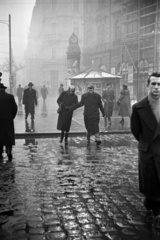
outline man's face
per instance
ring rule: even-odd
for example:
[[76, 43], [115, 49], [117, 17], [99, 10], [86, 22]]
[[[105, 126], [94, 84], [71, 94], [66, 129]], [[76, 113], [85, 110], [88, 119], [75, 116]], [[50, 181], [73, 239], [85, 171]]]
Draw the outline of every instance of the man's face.
[[88, 93], [91, 94], [95, 91], [94, 90], [93, 88], [87, 88]]
[[111, 88], [111, 84], [107, 86], [107, 90], [110, 90]]
[[75, 89], [71, 88], [69, 88], [69, 93], [72, 94], [73, 94]]
[[156, 77], [152, 76], [150, 79], [150, 82], [148, 88], [149, 92], [154, 99], [159, 99], [160, 95], [160, 77]]

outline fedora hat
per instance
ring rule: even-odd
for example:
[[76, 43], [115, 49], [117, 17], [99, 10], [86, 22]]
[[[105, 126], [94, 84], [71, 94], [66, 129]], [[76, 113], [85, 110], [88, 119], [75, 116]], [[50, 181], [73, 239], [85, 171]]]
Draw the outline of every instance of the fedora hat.
[[5, 84], [0, 83], [0, 89], [6, 89], [8, 87], [4, 86], [4, 85]]
[[28, 86], [33, 86], [35, 85], [31, 82], [29, 82]]
[[[1, 83], [1, 78], [0, 79], [0, 89], [6, 89], [8, 87], [5, 86], [3, 86], [5, 85]], [[0, 71], [0, 78], [2, 75], [2, 73]]]

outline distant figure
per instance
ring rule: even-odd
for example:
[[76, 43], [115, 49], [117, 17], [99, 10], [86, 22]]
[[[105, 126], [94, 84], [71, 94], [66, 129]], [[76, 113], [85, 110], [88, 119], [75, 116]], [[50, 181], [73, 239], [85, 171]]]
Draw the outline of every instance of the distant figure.
[[35, 106], [36, 105], [37, 107], [37, 101], [36, 90], [32, 88], [34, 85], [31, 81], [28, 85], [29, 88], [28, 88], [24, 90], [23, 99], [23, 103], [25, 107], [25, 119], [27, 120], [28, 115], [31, 114], [31, 120], [34, 120]]
[[60, 84], [60, 86], [58, 90], [59, 94], [60, 97], [61, 94], [64, 90], [63, 84]]
[[102, 95], [102, 99], [104, 103], [105, 119], [105, 128], [107, 124], [107, 117], [108, 119], [108, 124], [111, 125], [111, 117], [113, 112], [113, 108], [115, 101], [115, 94], [113, 89], [111, 83], [107, 83], [106, 85], [106, 89], [103, 91]]
[[45, 86], [44, 84], [43, 87], [41, 89], [41, 93], [44, 103], [46, 99], [46, 98], [48, 94], [48, 91], [46, 87]]
[[15, 138], [14, 125], [14, 121], [13, 121], [16, 115], [17, 111], [17, 105], [15, 101], [15, 99], [13, 95], [5, 92], [6, 87], [1, 83], [1, 78], [2, 74], [0, 71], [0, 159], [3, 159], [3, 148], [5, 145], [6, 151], [6, 153], [8, 157], [8, 160], [12, 161], [12, 146], [15, 145]]
[[17, 89], [17, 93], [16, 93], [18, 97], [18, 103], [20, 106], [22, 102], [23, 92], [23, 87], [22, 89], [21, 84], [19, 84], [19, 87]]
[[60, 143], [62, 143], [65, 136], [65, 145], [68, 145], [68, 132], [69, 134], [72, 119], [73, 111], [71, 111], [67, 108], [72, 106], [77, 103], [78, 103], [78, 98], [76, 94], [74, 93], [75, 91], [75, 87], [72, 85], [70, 85], [67, 91], [63, 91], [60, 95], [57, 100], [58, 105], [61, 106], [61, 110], [62, 109], [59, 113], [57, 127], [58, 130], [62, 130], [61, 131]]
[[128, 89], [127, 85], [123, 85], [123, 89], [120, 93], [120, 96], [117, 102], [118, 105], [120, 105], [119, 114], [119, 116], [123, 117], [122, 118], [120, 121], [121, 124], [124, 124], [124, 117], [130, 117], [131, 115], [131, 108], [130, 93]]

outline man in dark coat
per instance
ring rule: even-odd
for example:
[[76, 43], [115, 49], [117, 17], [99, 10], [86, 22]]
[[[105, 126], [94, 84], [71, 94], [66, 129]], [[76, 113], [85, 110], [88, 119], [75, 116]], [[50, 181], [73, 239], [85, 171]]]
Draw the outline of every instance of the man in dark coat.
[[[6, 87], [1, 83], [0, 83], [0, 159], [4, 158], [3, 157], [3, 149], [4, 145], [6, 148], [6, 152], [9, 160], [12, 160], [12, 146], [15, 145], [15, 138], [14, 127], [14, 123], [13, 119], [15, 118], [17, 111], [17, 105], [16, 103], [13, 95], [5, 92]], [[0, 78], [2, 75], [2, 73], [0, 71]], [[0, 80], [0, 82], [1, 82], [1, 78]]]
[[22, 89], [21, 85], [20, 83], [17, 89], [18, 102], [20, 106], [21, 105], [23, 93], [23, 87]]
[[106, 85], [106, 89], [103, 91], [102, 95], [102, 99], [104, 103], [105, 119], [105, 127], [107, 124], [107, 117], [108, 119], [108, 123], [110, 126], [111, 122], [111, 117], [113, 112], [113, 108], [115, 101], [115, 94], [113, 89], [111, 85], [111, 83], [107, 83]]
[[99, 132], [99, 125], [100, 117], [99, 108], [101, 112], [103, 117], [105, 117], [105, 114], [101, 99], [101, 96], [97, 93], [94, 92], [94, 86], [91, 84], [90, 83], [87, 87], [87, 93], [84, 93], [81, 98], [81, 101], [72, 108], [70, 109], [76, 109], [76, 108], [84, 106], [84, 121], [87, 132], [87, 142], [89, 145], [91, 135], [95, 135], [95, 139], [96, 145], [100, 145], [101, 143]]
[[44, 84], [43, 87], [41, 89], [41, 94], [44, 102], [45, 102], [48, 92], [47, 88], [46, 88]]
[[144, 194], [145, 198], [144, 204], [147, 210], [151, 212], [152, 210], [155, 220], [156, 226], [160, 227], [160, 73], [154, 72], [156, 73], [152, 73], [148, 79], [147, 85], [148, 87], [148, 96], [147, 96], [132, 106], [133, 110], [131, 116], [131, 130], [134, 136], [138, 140], [139, 160], [138, 164], [139, 176], [139, 184], [140, 192]]
[[64, 142], [63, 141], [64, 136], [65, 134], [65, 145], [68, 145], [68, 134], [70, 130], [71, 123], [73, 114], [73, 109], [71, 112], [68, 107], [70, 107], [77, 103], [78, 103], [78, 98], [76, 94], [74, 93], [75, 91], [75, 87], [72, 85], [70, 85], [67, 91], [63, 91], [59, 97], [58, 96], [57, 102], [60, 107], [61, 107], [61, 111], [59, 113], [57, 125], [57, 129], [62, 131], [61, 132], [60, 143]]
[[28, 85], [29, 88], [28, 88], [24, 90], [23, 99], [23, 103], [25, 107], [25, 119], [27, 120], [28, 115], [31, 114], [31, 120], [34, 120], [35, 106], [36, 105], [37, 107], [37, 101], [36, 90], [33, 89], [32, 86], [33, 88], [33, 84], [31, 81]]

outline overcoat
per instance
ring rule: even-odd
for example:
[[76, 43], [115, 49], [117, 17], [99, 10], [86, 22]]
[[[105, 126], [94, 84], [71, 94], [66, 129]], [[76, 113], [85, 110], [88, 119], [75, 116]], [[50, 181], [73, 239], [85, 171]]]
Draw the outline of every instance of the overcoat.
[[60, 95], [57, 100], [58, 105], [60, 106], [61, 104], [62, 108], [62, 109], [60, 113], [59, 113], [57, 125], [57, 129], [69, 132], [71, 124], [73, 114], [73, 110], [68, 110], [70, 109], [66, 107], [70, 107], [73, 106], [73, 105], [78, 103], [78, 98], [76, 94], [70, 94], [69, 91], [63, 91]]
[[13, 119], [15, 118], [17, 111], [17, 105], [15, 101], [14, 96], [11, 94], [6, 93], [4, 90], [0, 90], [0, 146], [15, 145], [15, 138], [14, 127], [14, 123]]
[[123, 90], [120, 92], [120, 96], [118, 100], [120, 103], [119, 115], [123, 117], [128, 117], [126, 116], [130, 117], [131, 113], [131, 106], [130, 95], [129, 90]]
[[35, 105], [37, 105], [37, 101], [36, 90], [33, 89], [31, 90], [28, 88], [24, 90], [23, 99], [23, 103], [25, 107], [25, 112], [27, 113], [34, 114], [35, 112]]
[[104, 90], [102, 94], [102, 100], [106, 100], [106, 102], [104, 102], [104, 106], [105, 116], [107, 117], [111, 117], [113, 112], [113, 108], [115, 101], [115, 94], [113, 89], [109, 90]]
[[23, 88], [22, 87], [18, 87], [17, 90], [17, 95], [19, 100], [21, 101], [22, 100], [23, 92]]
[[140, 192], [144, 194], [149, 200], [154, 201], [160, 201], [160, 122], [159, 125], [153, 113], [149, 103], [148, 97], [146, 97], [137, 103], [133, 105], [132, 109], [131, 120], [131, 130], [134, 136], [138, 140], [139, 159], [138, 163], [139, 177], [139, 184]]
[[88, 93], [83, 94], [80, 101], [77, 106], [78, 107], [84, 106], [84, 120], [85, 126], [87, 130], [87, 132], [93, 135], [99, 132], [99, 127], [100, 115], [99, 108], [103, 116], [105, 116], [105, 114], [101, 99], [101, 96], [97, 93], [93, 92], [92, 94]]
[[46, 99], [46, 97], [48, 93], [48, 91], [46, 87], [42, 87], [44, 88], [41, 88], [41, 94], [43, 99]]

